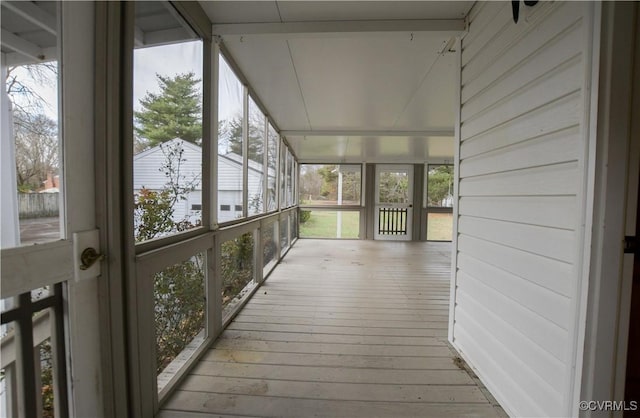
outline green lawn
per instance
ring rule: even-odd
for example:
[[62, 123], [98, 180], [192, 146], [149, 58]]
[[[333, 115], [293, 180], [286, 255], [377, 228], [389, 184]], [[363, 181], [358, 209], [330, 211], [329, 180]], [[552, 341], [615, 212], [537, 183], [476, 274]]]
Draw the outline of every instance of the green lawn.
[[[317, 211], [312, 211], [310, 219], [305, 223], [300, 223], [300, 238], [336, 238], [337, 215], [336, 211]], [[452, 214], [446, 213], [430, 213], [428, 217], [427, 240], [450, 241], [452, 238], [452, 233], [453, 219]], [[359, 212], [353, 211], [342, 211], [342, 238], [352, 238], [357, 239], [359, 235]]]
[[[337, 238], [337, 211], [311, 211], [311, 216], [307, 222], [300, 224], [300, 238]], [[357, 239], [359, 236], [359, 212], [353, 211], [342, 211], [342, 219], [341, 238], [350, 238]]]
[[446, 241], [450, 241], [452, 238], [453, 216], [449, 213], [429, 213], [427, 221], [427, 240]]

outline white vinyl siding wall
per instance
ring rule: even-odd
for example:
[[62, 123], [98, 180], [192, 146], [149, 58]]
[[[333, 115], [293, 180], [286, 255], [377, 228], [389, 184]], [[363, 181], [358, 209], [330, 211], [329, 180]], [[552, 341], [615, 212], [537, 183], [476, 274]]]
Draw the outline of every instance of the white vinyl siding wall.
[[[188, 193], [185, 200], [176, 202], [173, 215], [174, 221], [179, 222], [198, 212], [191, 210], [192, 205], [201, 205], [202, 171], [202, 152], [200, 147], [177, 138], [162, 144], [166, 147], [179, 147], [183, 148], [182, 160], [179, 173], [173, 173], [177, 180], [178, 174], [180, 179], [178, 183], [182, 185], [185, 182], [193, 182], [194, 190]], [[172, 148], [167, 148], [166, 154], [159, 145], [134, 156], [134, 194], [136, 194], [143, 188], [156, 191], [162, 190], [169, 181], [162, 168], [167, 162], [167, 155]]]
[[540, 3], [533, 7], [520, 6], [520, 21], [516, 24], [512, 20], [511, 2], [479, 2], [471, 9], [469, 31], [462, 41], [461, 64], [458, 232], [453, 317], [450, 333], [453, 342], [508, 413], [518, 416], [570, 416], [576, 412], [574, 403], [575, 361], [581, 357], [581, 317], [583, 286], [584, 227], [587, 207], [588, 152], [591, 68], [591, 39], [593, 3]]

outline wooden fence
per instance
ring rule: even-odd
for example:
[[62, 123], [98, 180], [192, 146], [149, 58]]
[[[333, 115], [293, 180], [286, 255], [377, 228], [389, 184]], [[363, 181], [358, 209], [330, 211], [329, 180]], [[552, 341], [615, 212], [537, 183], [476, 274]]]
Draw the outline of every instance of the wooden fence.
[[18, 193], [18, 200], [19, 218], [21, 219], [45, 217], [54, 217], [59, 216], [59, 193]]

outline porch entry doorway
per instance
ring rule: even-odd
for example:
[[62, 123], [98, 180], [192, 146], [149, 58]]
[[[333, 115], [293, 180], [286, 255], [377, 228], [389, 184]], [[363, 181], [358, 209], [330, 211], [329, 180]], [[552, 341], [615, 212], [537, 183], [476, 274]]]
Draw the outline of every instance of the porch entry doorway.
[[413, 165], [377, 165], [375, 177], [375, 195], [374, 240], [387, 240], [410, 241], [412, 237], [413, 187]]

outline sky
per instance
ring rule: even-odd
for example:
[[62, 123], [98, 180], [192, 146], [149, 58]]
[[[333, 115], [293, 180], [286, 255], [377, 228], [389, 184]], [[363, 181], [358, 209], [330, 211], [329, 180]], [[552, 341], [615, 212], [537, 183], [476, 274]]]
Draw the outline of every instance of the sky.
[[[133, 93], [135, 110], [140, 110], [139, 100], [145, 96], [147, 92], [157, 93], [160, 91], [155, 74], [159, 74], [163, 76], [173, 76], [193, 71], [198, 79], [202, 79], [203, 57], [201, 41], [192, 41], [183, 43], [136, 49], [134, 53], [134, 89]], [[242, 85], [223, 58], [220, 62], [220, 81], [219, 100], [221, 104], [219, 108], [219, 119], [227, 119], [237, 112], [242, 110]]]
[[[40, 103], [42, 113], [46, 114], [52, 120], [58, 120], [58, 84], [55, 75], [49, 71], [43, 72], [47, 76], [45, 80], [35, 80], [25, 66], [20, 66], [12, 70], [12, 75], [15, 75], [20, 82], [34, 91], [43, 99]], [[28, 105], [23, 96], [16, 94], [11, 96], [12, 101], [19, 105]]]
[[144, 48], [139, 48], [134, 51], [134, 80], [133, 97], [135, 110], [141, 110], [139, 100], [145, 96], [147, 92], [158, 93], [160, 92], [156, 76], [156, 74], [173, 77], [178, 74], [193, 72], [198, 79], [202, 79], [203, 66], [202, 45], [202, 41], [192, 41], [183, 43]]
[[[157, 93], [161, 92], [155, 75], [172, 76], [189, 72], [194, 72], [197, 78], [202, 79], [203, 69], [203, 61], [202, 42], [198, 40], [182, 43], [135, 49], [134, 54], [134, 75], [133, 102], [134, 110], [141, 110], [140, 101], [148, 92]], [[223, 58], [220, 59], [219, 104], [219, 120], [229, 119], [242, 112], [243, 100], [243, 86]], [[58, 120], [58, 86], [52, 73], [51, 79], [41, 83], [33, 79], [27, 70], [23, 68], [16, 68], [15, 73], [22, 82], [38, 92], [43, 99], [42, 111], [53, 120]], [[14, 97], [15, 101], [20, 101], [20, 97]]]

